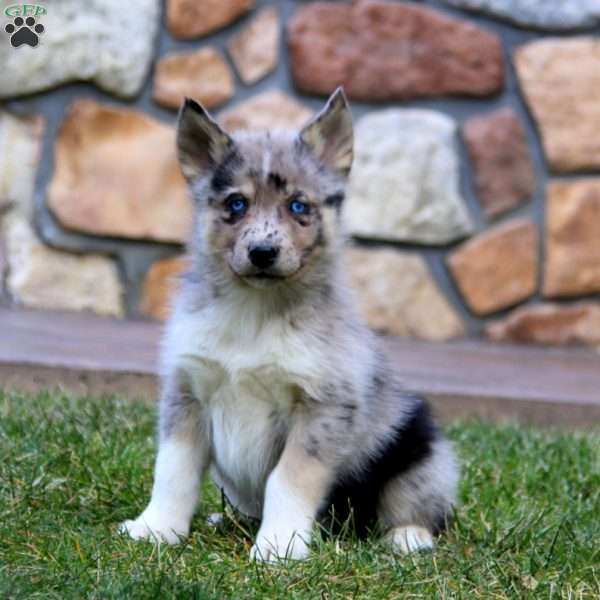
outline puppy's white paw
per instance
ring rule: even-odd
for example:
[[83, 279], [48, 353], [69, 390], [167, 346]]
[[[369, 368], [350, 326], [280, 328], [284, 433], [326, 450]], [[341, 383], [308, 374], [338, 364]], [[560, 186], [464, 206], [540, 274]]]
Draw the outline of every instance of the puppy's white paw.
[[301, 533], [294, 530], [290, 530], [286, 528], [280, 528], [276, 530], [273, 528], [266, 529], [261, 527], [250, 553], [250, 559], [262, 562], [273, 563], [285, 559], [300, 560], [306, 558], [309, 553], [310, 533], [306, 531]]
[[428, 529], [418, 526], [404, 526], [392, 529], [386, 536], [387, 541], [391, 544], [392, 548], [406, 554], [418, 551], [427, 550], [432, 550], [434, 546], [433, 536]]
[[173, 522], [172, 519], [161, 517], [146, 510], [136, 520], [128, 520], [120, 524], [119, 528], [119, 532], [127, 534], [134, 540], [146, 540], [158, 543], [164, 542], [170, 544], [177, 544], [189, 534], [189, 527], [184, 526], [180, 523]]
[[223, 512], [216, 512], [210, 514], [206, 519], [206, 524], [213, 527], [217, 528], [223, 525], [224, 519], [225, 516]]

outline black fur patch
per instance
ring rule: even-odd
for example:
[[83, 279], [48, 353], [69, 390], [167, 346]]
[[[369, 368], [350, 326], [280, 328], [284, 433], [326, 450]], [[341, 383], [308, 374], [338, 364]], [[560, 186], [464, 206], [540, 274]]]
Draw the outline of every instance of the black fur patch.
[[360, 537], [365, 537], [374, 527], [377, 521], [377, 509], [381, 495], [386, 484], [393, 478], [406, 472], [427, 458], [431, 453], [431, 446], [437, 435], [428, 405], [419, 398], [410, 417], [397, 427], [377, 455], [370, 457], [359, 473], [350, 473], [340, 477], [331, 490], [319, 514], [319, 521], [326, 531], [334, 534], [339, 532], [343, 524], [350, 518], [356, 534]]
[[228, 153], [220, 164], [215, 169], [211, 182], [212, 189], [216, 192], [220, 192], [233, 185], [233, 175], [235, 170], [240, 168], [243, 163], [243, 159], [237, 151], [238, 150], [234, 149]]
[[437, 517], [437, 518], [433, 524], [432, 533], [435, 537], [445, 531], [448, 527], [449, 522], [452, 520], [452, 515], [447, 513], [440, 512]]
[[324, 201], [325, 206], [337, 208], [340, 208], [344, 200], [345, 196], [343, 192], [337, 192], [326, 197]]
[[268, 182], [274, 186], [277, 191], [284, 191], [286, 187], [287, 183], [286, 179], [276, 173], [270, 172], [268, 175]]

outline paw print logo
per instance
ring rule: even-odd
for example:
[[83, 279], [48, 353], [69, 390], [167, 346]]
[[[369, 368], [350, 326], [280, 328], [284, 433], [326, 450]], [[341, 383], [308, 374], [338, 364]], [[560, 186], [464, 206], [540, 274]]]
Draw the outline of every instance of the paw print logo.
[[35, 18], [30, 16], [25, 19], [19, 16], [10, 23], [5, 26], [5, 31], [11, 35], [10, 40], [12, 46], [16, 48], [24, 44], [35, 47], [39, 44], [39, 36], [44, 33], [45, 29], [42, 24], [36, 24]]

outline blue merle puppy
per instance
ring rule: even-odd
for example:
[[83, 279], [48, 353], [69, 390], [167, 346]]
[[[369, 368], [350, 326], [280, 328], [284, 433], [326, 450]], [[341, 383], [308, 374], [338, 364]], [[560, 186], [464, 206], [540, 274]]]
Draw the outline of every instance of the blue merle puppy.
[[262, 561], [306, 557], [316, 523], [332, 530], [348, 519], [360, 535], [377, 530], [400, 552], [431, 548], [455, 501], [458, 473], [452, 447], [435, 426], [425, 401], [405, 393], [376, 336], [362, 322], [345, 278], [342, 256], [344, 240], [340, 224], [340, 212], [353, 155], [352, 119], [343, 91], [334, 92], [323, 110], [300, 131], [224, 132], [200, 105], [187, 99], [180, 113], [177, 140], [180, 163], [196, 204], [195, 232], [188, 251], [189, 265], [166, 328], [162, 353], [162, 392], [160, 400], [159, 443], [151, 501], [138, 518], [121, 524], [130, 537], [176, 543], [189, 532], [203, 477], [208, 473], [238, 511], [262, 521], [250, 557]]

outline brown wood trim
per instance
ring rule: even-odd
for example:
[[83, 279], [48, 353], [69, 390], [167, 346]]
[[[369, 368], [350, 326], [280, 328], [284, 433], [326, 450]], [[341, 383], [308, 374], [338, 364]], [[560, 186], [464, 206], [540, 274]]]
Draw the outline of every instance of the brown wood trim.
[[25, 364], [107, 371], [155, 374], [161, 325], [153, 322], [121, 320], [101, 317], [85, 313], [50, 312], [6, 309], [0, 308], [0, 363]]
[[[474, 416], [496, 421], [515, 420], [542, 425], [558, 425], [571, 427], [600, 427], [600, 354], [581, 348], [559, 349], [493, 344], [478, 340], [467, 340], [449, 343], [433, 343], [387, 338], [385, 342], [391, 359], [408, 389], [428, 397], [444, 420]], [[153, 322], [115, 320], [86, 314], [16, 310], [0, 308], [0, 385], [31, 391], [59, 386], [77, 393], [99, 395], [116, 393], [136, 398], [154, 399], [157, 389], [157, 358], [161, 325]]]
[[550, 402], [572, 402], [578, 404], [600, 405], [600, 355], [584, 348], [545, 348], [499, 344], [476, 340], [436, 344], [388, 338], [387, 344], [390, 357], [405, 381], [407, 386], [421, 392], [439, 395], [467, 395], [471, 397], [491, 397]]
[[48, 390], [56, 390], [84, 396], [102, 397], [116, 395], [153, 403], [157, 399], [158, 381], [156, 375], [131, 373], [99, 371], [82, 369], [71, 369], [63, 367], [50, 367], [31, 364], [27, 365], [0, 363], [0, 387], [7, 390], [14, 390], [30, 393], [35, 393]]

